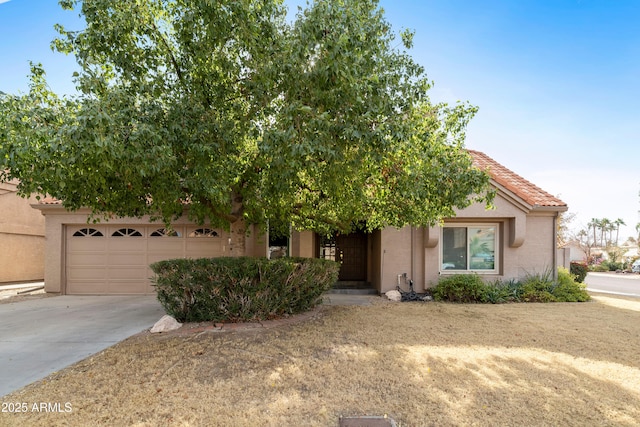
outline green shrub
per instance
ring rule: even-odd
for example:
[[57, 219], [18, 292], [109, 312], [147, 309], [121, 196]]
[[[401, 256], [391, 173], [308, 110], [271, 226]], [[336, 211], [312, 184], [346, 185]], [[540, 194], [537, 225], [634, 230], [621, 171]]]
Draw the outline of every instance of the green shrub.
[[454, 274], [456, 275], [442, 277], [433, 289], [433, 296], [435, 301], [444, 301], [464, 303], [475, 302], [483, 302], [485, 298], [486, 287], [482, 279], [476, 274]]
[[553, 294], [557, 301], [566, 302], [580, 302], [589, 301], [590, 297], [586, 290], [586, 286], [576, 281], [574, 276], [565, 268], [559, 266], [558, 271], [558, 277], [557, 284], [553, 290]]
[[552, 271], [548, 270], [542, 273], [529, 274], [522, 280], [511, 279], [505, 282], [499, 280], [489, 283], [485, 283], [478, 274], [460, 274], [442, 277], [436, 286], [430, 289], [435, 301], [443, 301], [467, 303], [473, 302], [490, 303], [494, 304], [512, 302], [581, 302], [591, 300], [584, 285], [575, 281], [575, 277], [566, 268], [560, 267], [558, 271], [558, 279], [554, 281]]
[[589, 270], [593, 272], [608, 272], [609, 270], [608, 266], [606, 264], [602, 263], [603, 264], [594, 264], [589, 266]]
[[574, 275], [575, 275], [575, 280], [580, 283], [583, 283], [586, 276], [588, 272], [588, 267], [586, 263], [580, 262], [571, 262], [570, 265], [570, 273]]
[[623, 267], [623, 263], [619, 262], [607, 261], [605, 261], [600, 264], [606, 267], [606, 271], [616, 271], [621, 270], [625, 267]]
[[546, 271], [548, 272], [527, 275], [520, 283], [520, 293], [521, 295], [520, 300], [526, 302], [552, 302], [556, 301], [553, 291], [555, 284], [551, 276], [551, 271]]
[[154, 282], [159, 300], [166, 312], [182, 322], [215, 321], [237, 322], [265, 320], [306, 311], [317, 304], [322, 294], [333, 286], [338, 276], [339, 264], [330, 260], [299, 258], [281, 258], [276, 260], [248, 257], [223, 258], [179, 259], [162, 261], [152, 264], [151, 268], [156, 275]]
[[521, 302], [522, 298], [523, 290], [522, 283], [516, 279], [511, 278], [504, 286], [509, 290], [509, 301], [517, 302]]
[[490, 303], [495, 304], [508, 302], [517, 300], [516, 299], [510, 282], [505, 283], [498, 280], [492, 283], [486, 283], [484, 286], [484, 293], [482, 297], [482, 302]]

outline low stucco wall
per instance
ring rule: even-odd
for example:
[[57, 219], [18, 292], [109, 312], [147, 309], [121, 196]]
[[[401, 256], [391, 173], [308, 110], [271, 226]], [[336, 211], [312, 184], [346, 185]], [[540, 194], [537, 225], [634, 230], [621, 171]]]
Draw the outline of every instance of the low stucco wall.
[[45, 240], [44, 236], [11, 234], [5, 233], [0, 233], [0, 240], [2, 248], [2, 252], [0, 255], [0, 283], [13, 282], [23, 282], [44, 280], [44, 252]]

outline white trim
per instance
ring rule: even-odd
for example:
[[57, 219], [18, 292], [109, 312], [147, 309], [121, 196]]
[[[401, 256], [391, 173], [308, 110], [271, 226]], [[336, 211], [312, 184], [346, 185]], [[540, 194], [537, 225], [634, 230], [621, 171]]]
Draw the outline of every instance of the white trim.
[[[500, 254], [500, 223], [496, 222], [490, 222], [478, 221], [476, 222], [445, 222], [440, 228], [440, 240], [441, 244], [438, 250], [439, 263], [438, 261], [439, 274], [448, 275], [456, 274], [475, 273], [482, 275], [494, 275], [499, 274], [500, 268], [499, 264]], [[443, 233], [445, 228], [479, 228], [482, 227], [492, 227], [495, 229], [494, 236], [494, 268], [490, 270], [470, 269], [443, 269], [443, 263], [444, 239]], [[469, 263], [469, 237], [467, 232], [465, 247], [467, 254], [467, 266]]]

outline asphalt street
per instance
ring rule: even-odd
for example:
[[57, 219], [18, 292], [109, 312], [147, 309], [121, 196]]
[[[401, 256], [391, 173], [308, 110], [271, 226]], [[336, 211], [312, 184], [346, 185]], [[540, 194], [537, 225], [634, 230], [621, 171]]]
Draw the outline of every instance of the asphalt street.
[[624, 296], [639, 297], [640, 299], [640, 274], [618, 273], [597, 273], [589, 272], [586, 278], [585, 282], [588, 291], [606, 293]]

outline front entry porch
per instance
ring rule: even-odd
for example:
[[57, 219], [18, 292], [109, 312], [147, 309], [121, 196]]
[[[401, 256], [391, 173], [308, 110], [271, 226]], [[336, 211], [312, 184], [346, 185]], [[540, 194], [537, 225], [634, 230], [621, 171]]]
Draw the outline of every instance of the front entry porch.
[[340, 262], [341, 266], [339, 273], [339, 277], [334, 287], [333, 292], [341, 293], [376, 294], [376, 290], [373, 288], [369, 279], [369, 260], [370, 256], [369, 245], [370, 234], [362, 232], [355, 232], [347, 234], [338, 234], [328, 237], [318, 236], [316, 240], [318, 243], [316, 256], [320, 258], [328, 259]]

